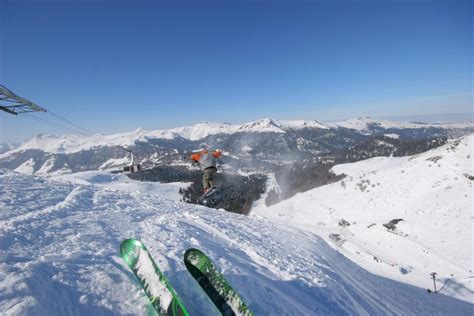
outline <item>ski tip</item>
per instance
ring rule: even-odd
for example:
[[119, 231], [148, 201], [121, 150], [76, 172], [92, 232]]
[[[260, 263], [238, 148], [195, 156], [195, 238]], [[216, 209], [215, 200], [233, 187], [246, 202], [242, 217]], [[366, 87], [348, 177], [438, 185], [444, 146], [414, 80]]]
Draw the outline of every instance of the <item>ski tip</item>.
[[123, 240], [120, 246], [121, 251], [125, 248], [127, 247], [134, 246], [142, 247], [144, 245], [138, 240], [133, 238], [129, 238], [124, 240]]
[[120, 255], [126, 262], [129, 266], [133, 265], [134, 264], [134, 260], [136, 260], [139, 249], [145, 249], [145, 246], [139, 240], [132, 238], [128, 239], [126, 239], [121, 243], [120, 248]]
[[185, 261], [192, 256], [197, 255], [202, 256], [200, 255], [205, 256], [205, 254], [203, 252], [196, 248], [190, 248], [185, 251], [184, 256]]
[[191, 248], [187, 250], [186, 251], [183, 258], [184, 263], [188, 270], [195, 268], [202, 271], [206, 267], [210, 265], [212, 265], [211, 261], [207, 255], [198, 249], [194, 248]]

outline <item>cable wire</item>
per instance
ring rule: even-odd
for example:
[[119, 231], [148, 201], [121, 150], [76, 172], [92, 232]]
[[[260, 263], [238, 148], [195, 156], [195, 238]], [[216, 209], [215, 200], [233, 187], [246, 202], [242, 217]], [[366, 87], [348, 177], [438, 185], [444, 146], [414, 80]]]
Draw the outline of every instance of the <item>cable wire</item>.
[[55, 113], [50, 110], [49, 109], [47, 113], [51, 114], [53, 116], [62, 120], [79, 129], [89, 134], [89, 136], [93, 134], [92, 132], [74, 123], [60, 115]]
[[50, 126], [55, 127], [59, 129], [62, 129], [63, 131], [72, 132], [76, 134], [79, 134], [83, 136], [91, 136], [89, 135], [84, 133], [70, 128], [57, 123], [46, 120], [27, 113], [23, 113], [23, 115], [35, 120], [36, 120]]

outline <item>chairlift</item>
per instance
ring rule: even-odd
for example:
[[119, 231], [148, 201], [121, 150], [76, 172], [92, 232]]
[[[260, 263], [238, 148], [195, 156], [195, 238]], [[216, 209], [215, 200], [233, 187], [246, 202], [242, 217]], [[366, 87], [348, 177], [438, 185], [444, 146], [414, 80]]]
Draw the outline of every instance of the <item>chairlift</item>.
[[120, 147], [124, 150], [127, 151], [130, 155], [130, 163], [126, 166], [123, 167], [123, 171], [127, 173], [134, 173], [141, 170], [141, 165], [136, 161], [135, 156], [132, 151], [123, 147]]

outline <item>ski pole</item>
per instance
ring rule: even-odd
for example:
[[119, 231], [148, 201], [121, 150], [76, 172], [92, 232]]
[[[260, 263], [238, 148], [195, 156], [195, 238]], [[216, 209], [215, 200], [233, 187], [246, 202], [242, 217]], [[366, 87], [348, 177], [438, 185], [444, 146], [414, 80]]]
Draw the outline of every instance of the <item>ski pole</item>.
[[436, 274], [437, 276], [436, 272], [432, 272], [431, 275], [433, 280], [435, 293], [437, 293], [436, 282]]

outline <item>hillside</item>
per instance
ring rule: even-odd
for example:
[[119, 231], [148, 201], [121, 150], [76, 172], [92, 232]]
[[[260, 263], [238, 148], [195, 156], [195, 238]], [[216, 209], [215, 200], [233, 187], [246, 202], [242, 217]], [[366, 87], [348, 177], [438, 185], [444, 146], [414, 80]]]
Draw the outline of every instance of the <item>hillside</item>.
[[474, 122], [438, 124], [392, 122], [366, 118], [360, 118], [336, 123], [323, 123], [316, 121], [281, 121], [270, 119], [264, 119], [237, 125], [207, 122], [172, 129], [147, 131], [140, 128], [130, 132], [112, 135], [46, 135], [40, 135], [11, 150], [0, 154], [0, 167], [35, 175], [58, 175], [93, 170], [101, 170], [120, 169], [129, 162], [129, 153], [123, 149], [131, 150], [139, 162], [146, 168], [151, 168], [157, 165], [185, 165], [189, 153], [204, 147], [221, 148], [227, 158], [227, 164], [236, 170], [272, 172], [275, 167], [317, 157], [339, 158], [348, 149], [365, 142], [370, 142], [385, 135], [398, 138], [400, 142], [423, 142], [429, 140], [457, 137], [474, 132]]
[[438, 286], [443, 294], [449, 295], [468, 301], [474, 301], [473, 247], [474, 215], [473, 202], [474, 158], [474, 134], [456, 140], [452, 140], [445, 145], [418, 155], [403, 157], [379, 157], [348, 164], [337, 165], [331, 169], [337, 175], [347, 175], [341, 180], [297, 195], [287, 200], [267, 208], [264, 203], [257, 203], [251, 213], [257, 218], [266, 218], [278, 223], [299, 228], [321, 236], [336, 249], [355, 262], [373, 273], [423, 288], [432, 288], [433, 284], [428, 275], [435, 271], [438, 275]]
[[90, 172], [52, 179], [23, 175], [3, 169], [0, 173], [0, 311], [2, 315], [111, 315], [144, 314], [150, 311], [150, 305], [130, 272], [117, 254], [120, 242], [127, 237], [137, 237], [145, 242], [187, 306], [192, 315], [211, 315], [217, 312], [184, 268], [181, 256], [188, 247], [197, 247], [208, 253], [257, 315], [309, 315], [313, 314], [354, 315], [366, 314], [469, 315], [473, 305], [442, 295], [428, 295], [425, 290], [372, 275], [340, 255], [316, 235], [267, 221], [178, 202], [174, 193], [179, 185], [135, 182], [123, 176], [97, 172]]

